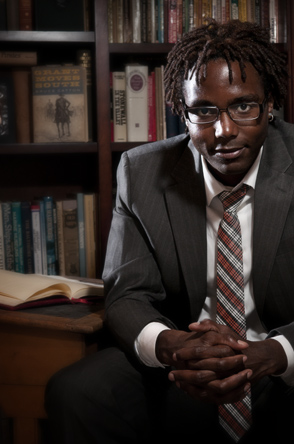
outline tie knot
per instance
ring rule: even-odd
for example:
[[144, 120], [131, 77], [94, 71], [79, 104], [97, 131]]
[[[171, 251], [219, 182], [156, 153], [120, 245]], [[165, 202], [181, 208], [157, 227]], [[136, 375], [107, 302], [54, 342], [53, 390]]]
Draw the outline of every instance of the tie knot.
[[239, 189], [233, 192], [227, 191], [221, 192], [218, 196], [223, 205], [224, 209], [224, 211], [228, 211], [232, 212], [236, 211], [242, 200], [246, 194], [249, 188], [249, 186], [245, 184], [243, 184]]

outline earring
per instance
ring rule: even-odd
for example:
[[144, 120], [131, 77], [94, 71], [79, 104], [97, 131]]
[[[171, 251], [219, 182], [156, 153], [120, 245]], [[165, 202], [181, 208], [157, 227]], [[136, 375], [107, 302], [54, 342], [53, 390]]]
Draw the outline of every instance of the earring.
[[274, 115], [271, 113], [269, 113], [268, 118], [269, 122], [273, 122], [274, 118]]

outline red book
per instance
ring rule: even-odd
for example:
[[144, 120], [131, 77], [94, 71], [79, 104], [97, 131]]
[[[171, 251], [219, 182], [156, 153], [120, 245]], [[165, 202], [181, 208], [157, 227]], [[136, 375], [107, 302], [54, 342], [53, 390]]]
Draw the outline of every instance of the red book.
[[32, 11], [33, 7], [32, 0], [19, 0], [19, 29], [22, 30], [32, 30], [33, 28], [33, 21], [32, 17], [33, 17]]

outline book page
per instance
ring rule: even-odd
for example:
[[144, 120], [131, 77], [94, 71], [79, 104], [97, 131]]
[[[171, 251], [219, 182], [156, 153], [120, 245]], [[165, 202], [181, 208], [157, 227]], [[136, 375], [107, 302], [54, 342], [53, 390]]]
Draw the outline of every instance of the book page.
[[[0, 270], [0, 303], [4, 304], [13, 305], [30, 300], [35, 300], [51, 296], [61, 295], [70, 298], [79, 298], [83, 296], [97, 295], [102, 296], [103, 294], [103, 286], [84, 283], [74, 280], [61, 277], [39, 275], [35, 274], [23, 274], [4, 270]], [[16, 304], [11, 301], [15, 300]]]

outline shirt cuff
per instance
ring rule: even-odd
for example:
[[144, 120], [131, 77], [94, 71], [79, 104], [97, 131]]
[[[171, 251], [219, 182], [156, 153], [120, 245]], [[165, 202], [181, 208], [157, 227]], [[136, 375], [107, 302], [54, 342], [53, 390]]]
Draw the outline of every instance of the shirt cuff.
[[164, 367], [164, 365], [160, 363], [156, 356], [155, 350], [156, 342], [158, 336], [161, 332], [165, 330], [170, 330], [167, 326], [161, 323], [157, 322], [151, 322], [145, 326], [138, 336], [135, 342], [135, 350], [139, 358], [146, 366], [153, 367]]
[[286, 354], [288, 362], [287, 368], [285, 372], [279, 375], [272, 375], [275, 376], [279, 376], [286, 384], [290, 386], [294, 386], [294, 351], [291, 344], [290, 343], [283, 335], [276, 335], [278, 336], [273, 336], [269, 339], [273, 339], [279, 342], [282, 346]]

